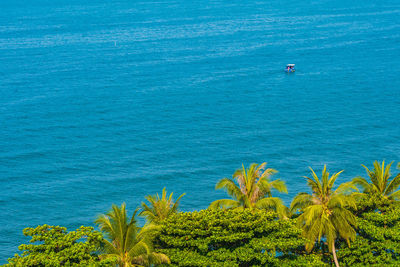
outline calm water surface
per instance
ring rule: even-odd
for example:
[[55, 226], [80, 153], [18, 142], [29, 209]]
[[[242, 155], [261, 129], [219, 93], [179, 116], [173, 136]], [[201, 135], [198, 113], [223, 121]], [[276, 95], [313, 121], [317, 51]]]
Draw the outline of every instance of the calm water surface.
[[[226, 195], [214, 190], [215, 183], [224, 176], [229, 176], [242, 164], [267, 161], [269, 166], [281, 171], [275, 176], [288, 182], [289, 194], [282, 196], [287, 204], [296, 193], [307, 188], [302, 176], [308, 174], [308, 165], [320, 170], [325, 162], [332, 171], [345, 170], [340, 182], [364, 172], [360, 164], [371, 165], [373, 160], [400, 161], [400, 84], [399, 73], [400, 51], [400, 1], [394, 1], [169, 1], [117, 0], [113, 1], [41, 0], [33, 1], [1, 0], [0, 8], [0, 259], [3, 263], [17, 251], [17, 245], [25, 240], [21, 233], [24, 227], [47, 223], [64, 225], [70, 228], [92, 224], [97, 215], [108, 210], [112, 204], [126, 202], [131, 211], [149, 194], [161, 191], [165, 185], [169, 191], [188, 194], [182, 199], [182, 210], [205, 209], [210, 202]], [[297, 73], [287, 75], [282, 70], [286, 63], [296, 63]]]

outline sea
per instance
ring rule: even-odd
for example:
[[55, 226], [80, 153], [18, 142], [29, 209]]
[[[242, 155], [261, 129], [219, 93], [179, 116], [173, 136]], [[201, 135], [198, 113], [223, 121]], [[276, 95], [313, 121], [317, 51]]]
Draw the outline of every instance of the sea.
[[[325, 163], [331, 173], [344, 170], [337, 183], [348, 181], [357, 175], [366, 176], [362, 163], [371, 168], [373, 161], [395, 162], [391, 172], [397, 173], [395, 165], [400, 159], [400, 0], [273, 1], [195, 0], [90, 0], [1, 0], [0, 9], [0, 264], [18, 252], [18, 245], [30, 240], [21, 233], [25, 227], [35, 227], [40, 224], [61, 225], [73, 230], [82, 225], [93, 226], [97, 216], [108, 211], [113, 203], [120, 205], [125, 202], [130, 213], [144, 201], [144, 196], [160, 193], [164, 187], [176, 197], [185, 192], [179, 207], [184, 211], [204, 210], [214, 200], [228, 197], [224, 191], [214, 189], [219, 179], [232, 176], [235, 170], [253, 163], [267, 162], [269, 167], [280, 171], [271, 178], [286, 181], [289, 194], [275, 194], [283, 199], [288, 206], [295, 194], [308, 190], [304, 176], [310, 175], [309, 166], [319, 173]], [[296, 72], [288, 74], [283, 70], [288, 63], [296, 64]]]

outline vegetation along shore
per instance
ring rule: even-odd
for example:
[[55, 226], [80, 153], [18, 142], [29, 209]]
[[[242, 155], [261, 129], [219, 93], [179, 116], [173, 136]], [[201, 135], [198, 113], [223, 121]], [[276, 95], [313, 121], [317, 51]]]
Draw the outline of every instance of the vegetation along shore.
[[[214, 266], [400, 266], [400, 173], [391, 175], [392, 163], [375, 162], [372, 169], [365, 166], [365, 174], [342, 184], [335, 183], [341, 172], [330, 173], [325, 165], [319, 175], [312, 168], [305, 181], [310, 189], [306, 192], [299, 192], [288, 207], [280, 198], [273, 196], [275, 192], [287, 193], [286, 182], [272, 177], [278, 171], [267, 167], [267, 163], [255, 164], [236, 170], [231, 178], [223, 178], [216, 185], [216, 190], [225, 190], [229, 198], [212, 201], [206, 210], [190, 212], [179, 212], [179, 203], [184, 197], [185, 193], [174, 199], [164, 188], [161, 194], [149, 195], [133, 213], [128, 212], [125, 204], [112, 206], [108, 212], [99, 216], [95, 221], [99, 231], [91, 227], [83, 226], [69, 233], [65, 227], [45, 225], [23, 229], [23, 235], [31, 237], [31, 241], [18, 247], [21, 252], [8, 260], [8, 266]], [[138, 225], [138, 215], [147, 220], [144, 226]]]

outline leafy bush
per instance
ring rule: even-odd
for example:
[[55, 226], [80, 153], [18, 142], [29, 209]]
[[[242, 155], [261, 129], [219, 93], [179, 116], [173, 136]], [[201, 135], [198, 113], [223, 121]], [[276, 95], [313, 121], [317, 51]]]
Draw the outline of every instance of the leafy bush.
[[343, 246], [338, 251], [339, 258], [341, 259], [343, 264], [347, 266], [382, 266], [386, 265], [393, 266], [400, 266], [400, 207], [393, 206], [382, 211], [369, 212], [361, 215], [358, 219], [358, 234], [356, 239], [351, 245], [351, 247]]
[[170, 259], [172, 265], [181, 266], [278, 266], [283, 264], [287, 266], [319, 266], [324, 265], [318, 255], [306, 255], [304, 248], [304, 240], [301, 236], [301, 230], [295, 226], [295, 220], [278, 220], [276, 213], [257, 210], [204, 210], [196, 212], [179, 213], [168, 218], [162, 225], [162, 229], [155, 242], [158, 251], [167, 255]]
[[18, 247], [20, 251], [23, 251], [21, 255], [15, 254], [14, 258], [8, 259], [9, 263], [5, 266], [89, 266], [108, 266], [112, 265], [112, 260], [102, 261], [96, 253], [100, 245], [102, 238], [101, 232], [94, 231], [93, 227], [86, 227], [82, 226], [76, 230], [68, 233], [66, 227], [43, 225], [35, 228], [25, 228], [22, 233], [26, 236], [31, 236], [30, 244], [23, 244]]

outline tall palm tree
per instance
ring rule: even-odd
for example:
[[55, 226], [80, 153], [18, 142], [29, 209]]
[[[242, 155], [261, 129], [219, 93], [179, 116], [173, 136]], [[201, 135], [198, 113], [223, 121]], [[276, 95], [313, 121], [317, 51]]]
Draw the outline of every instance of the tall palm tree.
[[170, 262], [167, 256], [163, 254], [154, 252], [152, 246], [151, 238], [149, 236], [157, 229], [154, 227], [146, 227], [142, 228], [138, 227], [135, 217], [138, 210], [135, 211], [130, 219], [127, 216], [126, 206], [124, 202], [120, 207], [113, 205], [111, 210], [107, 214], [103, 214], [99, 216], [95, 223], [99, 225], [100, 229], [105, 233], [109, 240], [104, 239], [105, 248], [105, 252], [102, 256], [106, 258], [112, 258], [117, 259], [118, 265], [126, 267], [135, 266], [148, 266], [151, 264], [168, 263]]
[[157, 194], [153, 196], [150, 195], [145, 197], [150, 203], [150, 206], [143, 202], [141, 203], [143, 210], [139, 215], [146, 217], [148, 223], [158, 223], [164, 220], [172, 214], [177, 212], [180, 199], [185, 195], [185, 193], [179, 196], [174, 203], [173, 196], [173, 192], [167, 198], [167, 193], [165, 188], [163, 187], [161, 199], [157, 192]]
[[219, 181], [216, 186], [216, 189], [225, 189], [227, 192], [233, 199], [224, 199], [213, 201], [208, 208], [214, 209], [221, 208], [236, 208], [240, 207], [246, 209], [272, 209], [278, 212], [281, 217], [286, 217], [286, 208], [280, 198], [272, 197], [271, 191], [274, 189], [278, 191], [287, 193], [287, 189], [284, 182], [278, 179], [279, 180], [270, 181], [270, 176], [276, 173], [277, 171], [271, 168], [265, 169], [267, 163], [265, 162], [259, 165], [254, 163], [246, 170], [242, 164], [242, 169], [236, 170], [232, 178], [224, 178]]
[[[366, 179], [362, 177], [357, 177], [353, 179], [353, 183], [358, 186], [362, 188], [365, 194], [370, 195], [376, 195], [384, 199], [391, 200], [400, 200], [400, 190], [398, 190], [400, 183], [400, 173], [396, 175], [392, 180], [391, 177], [390, 169], [393, 162], [392, 162], [385, 166], [385, 161], [383, 161], [381, 165], [378, 161], [373, 162], [374, 168], [373, 170], [368, 169], [365, 165], [362, 165], [365, 169], [369, 178], [370, 182]], [[400, 167], [400, 164], [397, 166]]]
[[293, 200], [291, 204], [291, 212], [299, 211], [303, 213], [298, 218], [298, 224], [303, 230], [303, 236], [310, 241], [306, 243], [306, 249], [309, 253], [314, 246], [316, 240], [320, 241], [322, 237], [325, 237], [330, 251], [333, 255], [335, 265], [339, 266], [336, 254], [335, 244], [335, 240], [340, 237], [345, 239], [350, 246], [350, 240], [355, 239], [356, 233], [353, 227], [356, 225], [356, 218], [348, 208], [356, 206], [354, 198], [347, 193], [356, 188], [350, 183], [341, 184], [336, 190], [333, 190], [335, 181], [342, 171], [335, 173], [331, 176], [326, 169], [326, 164], [323, 169], [321, 180], [310, 167], [312, 178], [306, 177], [308, 184], [313, 194], [303, 193], [299, 193]]

